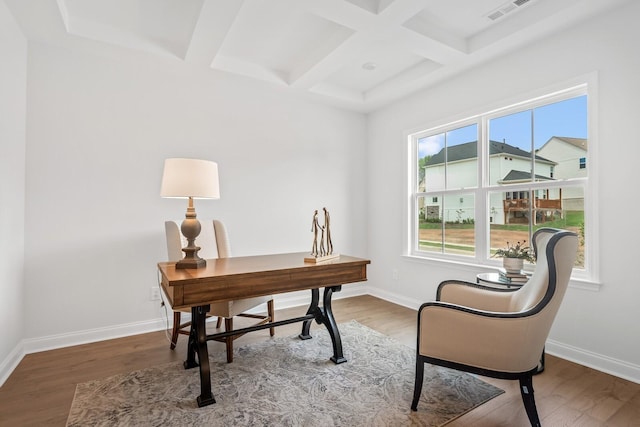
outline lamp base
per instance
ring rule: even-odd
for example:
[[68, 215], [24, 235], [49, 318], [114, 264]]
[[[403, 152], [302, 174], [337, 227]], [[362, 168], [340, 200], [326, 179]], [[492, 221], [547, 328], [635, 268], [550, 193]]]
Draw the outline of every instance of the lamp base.
[[181, 232], [187, 240], [187, 246], [182, 249], [185, 254], [184, 258], [176, 263], [176, 269], [196, 269], [206, 267], [206, 260], [198, 256], [198, 252], [201, 248], [195, 245], [195, 240], [200, 233], [201, 229], [201, 225], [197, 218], [197, 217], [193, 203], [193, 198], [189, 196], [189, 204], [185, 215], [185, 219], [181, 225]]
[[176, 262], [175, 269], [195, 269], [202, 268], [206, 267], [206, 260], [201, 258], [194, 258], [188, 259], [188, 257]]

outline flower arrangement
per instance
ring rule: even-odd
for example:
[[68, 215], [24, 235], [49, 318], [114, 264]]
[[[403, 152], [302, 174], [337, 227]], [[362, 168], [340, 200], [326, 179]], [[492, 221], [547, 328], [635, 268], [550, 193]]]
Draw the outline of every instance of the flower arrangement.
[[526, 240], [522, 241], [523, 242], [518, 241], [514, 246], [507, 241], [507, 248], [501, 248], [496, 251], [493, 256], [495, 257], [512, 258], [522, 259], [528, 261], [532, 263], [535, 262], [535, 255], [533, 250], [530, 246], [526, 246]]

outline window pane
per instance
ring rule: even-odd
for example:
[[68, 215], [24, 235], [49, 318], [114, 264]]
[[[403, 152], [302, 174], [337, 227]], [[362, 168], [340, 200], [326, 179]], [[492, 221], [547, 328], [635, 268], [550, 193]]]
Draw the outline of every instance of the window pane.
[[519, 183], [531, 181], [531, 172], [532, 128], [531, 124], [532, 116], [532, 110], [527, 110], [522, 112], [506, 115], [489, 120], [488, 124], [489, 130], [489, 185]]
[[[443, 152], [445, 137], [445, 133], [435, 135], [418, 139], [417, 143], [418, 155], [418, 192], [443, 190], [445, 187], [444, 156]], [[433, 158], [439, 156], [443, 159], [441, 161]]]
[[584, 187], [563, 187], [548, 190], [540, 192], [539, 197], [536, 198], [534, 231], [541, 227], [550, 227], [569, 230], [578, 234], [579, 238], [578, 254], [574, 266], [580, 268], [585, 268], [585, 262], [584, 231], [585, 227], [584, 196]]
[[536, 155], [535, 166], [535, 173], [538, 180], [553, 178], [558, 179], [564, 179], [580, 177], [587, 177], [586, 159], [587, 155], [587, 96], [582, 96], [535, 108], [534, 113], [534, 128]]
[[531, 214], [530, 194], [525, 191], [511, 191], [507, 192], [489, 192], [489, 218], [493, 221], [490, 221], [490, 248], [489, 252], [492, 256], [498, 248], [506, 248], [508, 244], [513, 245], [519, 242], [525, 246], [530, 246], [529, 221]]
[[457, 195], [445, 195], [418, 197], [418, 207], [419, 229], [418, 250], [430, 252], [475, 256], [475, 200], [473, 194], [459, 194]]
[[465, 127], [456, 129], [446, 132], [446, 189], [472, 188], [477, 186], [478, 165], [477, 158], [477, 124], [473, 124]]
[[[419, 176], [419, 188], [423, 187], [425, 191], [436, 191], [446, 189], [473, 188], [477, 186], [478, 165], [477, 158], [477, 123], [467, 126], [454, 129], [440, 134], [418, 139], [418, 170], [424, 170], [424, 174]], [[424, 175], [424, 184], [420, 184]]]
[[444, 241], [444, 253], [475, 256], [475, 199], [473, 194], [444, 195], [444, 216], [445, 220]]
[[518, 191], [508, 192], [489, 192], [490, 243], [490, 254], [494, 253], [496, 249], [506, 247], [507, 243], [513, 244], [526, 241], [526, 245], [530, 245], [529, 224], [534, 232], [540, 227], [549, 227], [569, 230], [577, 233], [580, 237], [580, 244], [575, 267], [584, 268], [585, 257], [584, 238], [584, 187], [564, 187], [535, 190], [531, 193]]
[[443, 245], [443, 233], [441, 215], [441, 205], [437, 202], [442, 200], [442, 196], [431, 196], [427, 197], [417, 197], [419, 234], [418, 239], [418, 250], [422, 251], [442, 253]]

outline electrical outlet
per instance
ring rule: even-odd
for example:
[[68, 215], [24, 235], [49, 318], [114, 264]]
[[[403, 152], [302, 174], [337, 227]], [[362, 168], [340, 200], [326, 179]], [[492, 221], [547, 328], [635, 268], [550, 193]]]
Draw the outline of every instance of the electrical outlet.
[[394, 269], [393, 268], [392, 273], [393, 280], [398, 280], [399, 276], [398, 271], [397, 269]]
[[156, 301], [161, 299], [160, 290], [158, 287], [154, 287], [150, 288], [150, 300], [152, 301]]

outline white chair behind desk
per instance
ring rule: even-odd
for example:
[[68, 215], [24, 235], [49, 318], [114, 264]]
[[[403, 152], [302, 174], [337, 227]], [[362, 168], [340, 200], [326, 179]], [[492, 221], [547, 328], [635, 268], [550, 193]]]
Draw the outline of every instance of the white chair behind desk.
[[[211, 304], [208, 316], [218, 316], [216, 328], [220, 328], [223, 318], [225, 323], [225, 331], [233, 330], [233, 320], [234, 316], [255, 318], [260, 320], [259, 325], [274, 320], [274, 305], [272, 296], [262, 296]], [[217, 220], [206, 220], [201, 222], [202, 230], [196, 241], [196, 245], [201, 248], [198, 254], [201, 258], [210, 259], [231, 257], [229, 238], [226, 228], [222, 222]], [[180, 223], [176, 221], [165, 221], [165, 226], [168, 260], [171, 262], [178, 261], [184, 257], [182, 249], [187, 243], [180, 231]], [[189, 335], [191, 322], [181, 323], [181, 310], [175, 310], [174, 314], [172, 335], [170, 349], [175, 348], [179, 334]], [[231, 363], [233, 359], [233, 340], [241, 336], [241, 334], [219, 339], [226, 344], [227, 362]], [[265, 303], [267, 304], [267, 316], [245, 313]], [[270, 328], [270, 335], [273, 336], [275, 332], [274, 328]]]

